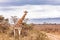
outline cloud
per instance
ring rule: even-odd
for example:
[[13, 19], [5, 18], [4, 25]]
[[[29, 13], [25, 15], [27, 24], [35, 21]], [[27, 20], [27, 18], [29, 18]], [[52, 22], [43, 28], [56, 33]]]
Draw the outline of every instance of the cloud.
[[15, 0], [0, 0], [0, 3], [9, 2], [13, 2]]
[[[0, 0], [0, 3], [4, 3], [13, 2], [23, 2], [24, 0]], [[28, 1], [26, 0], [25, 0], [25, 2]]]
[[0, 11], [13, 11], [15, 9], [13, 8], [0, 8]]
[[16, 6], [27, 5], [27, 4], [32, 5], [60, 5], [60, 0], [0, 0], [0, 6]]
[[[60, 17], [60, 6], [47, 5], [26, 5], [24, 6], [14, 6], [4, 7], [0, 7], [1, 11], [0, 9], [0, 15], [4, 15], [6, 17], [15, 16], [13, 15], [20, 17], [23, 15], [23, 11], [26, 10], [28, 11], [28, 16], [27, 14], [26, 18], [49, 18]], [[2, 8], [4, 9], [1, 9]], [[4, 10], [5, 10], [5, 11], [4, 12]], [[8, 10], [8, 11], [7, 12], [7, 10]]]

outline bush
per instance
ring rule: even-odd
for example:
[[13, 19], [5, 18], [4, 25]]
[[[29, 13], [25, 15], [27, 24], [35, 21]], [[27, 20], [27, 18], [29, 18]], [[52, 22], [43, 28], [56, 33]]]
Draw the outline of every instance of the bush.
[[7, 33], [7, 32], [9, 29], [10, 23], [9, 25], [8, 19], [6, 19], [2, 16], [0, 16], [0, 32], [3, 33]]

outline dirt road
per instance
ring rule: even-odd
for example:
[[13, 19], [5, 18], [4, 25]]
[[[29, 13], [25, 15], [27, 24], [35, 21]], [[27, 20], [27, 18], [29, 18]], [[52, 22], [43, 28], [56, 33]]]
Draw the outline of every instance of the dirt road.
[[51, 33], [46, 33], [46, 34], [49, 38], [51, 40], [60, 40], [60, 36], [59, 35], [49, 34]]

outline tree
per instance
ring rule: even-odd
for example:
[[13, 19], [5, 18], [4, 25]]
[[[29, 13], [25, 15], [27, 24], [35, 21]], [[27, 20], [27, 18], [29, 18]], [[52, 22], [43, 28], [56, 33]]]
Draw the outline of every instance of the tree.
[[1, 14], [0, 17], [0, 22], [4, 20], [4, 18]]
[[27, 23], [29, 19], [27, 18], [28, 19], [24, 19], [23, 23]]
[[15, 24], [17, 22], [18, 18], [17, 16], [11, 16], [11, 22]]

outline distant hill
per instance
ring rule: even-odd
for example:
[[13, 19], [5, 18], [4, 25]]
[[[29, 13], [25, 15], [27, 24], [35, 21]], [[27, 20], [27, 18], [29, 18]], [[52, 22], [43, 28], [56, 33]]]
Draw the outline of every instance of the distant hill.
[[53, 24], [55, 24], [53, 23], [60, 24], [60, 18], [36, 18], [32, 19], [29, 19], [28, 23], [40, 24], [46, 23], [50, 24], [49, 23]]

